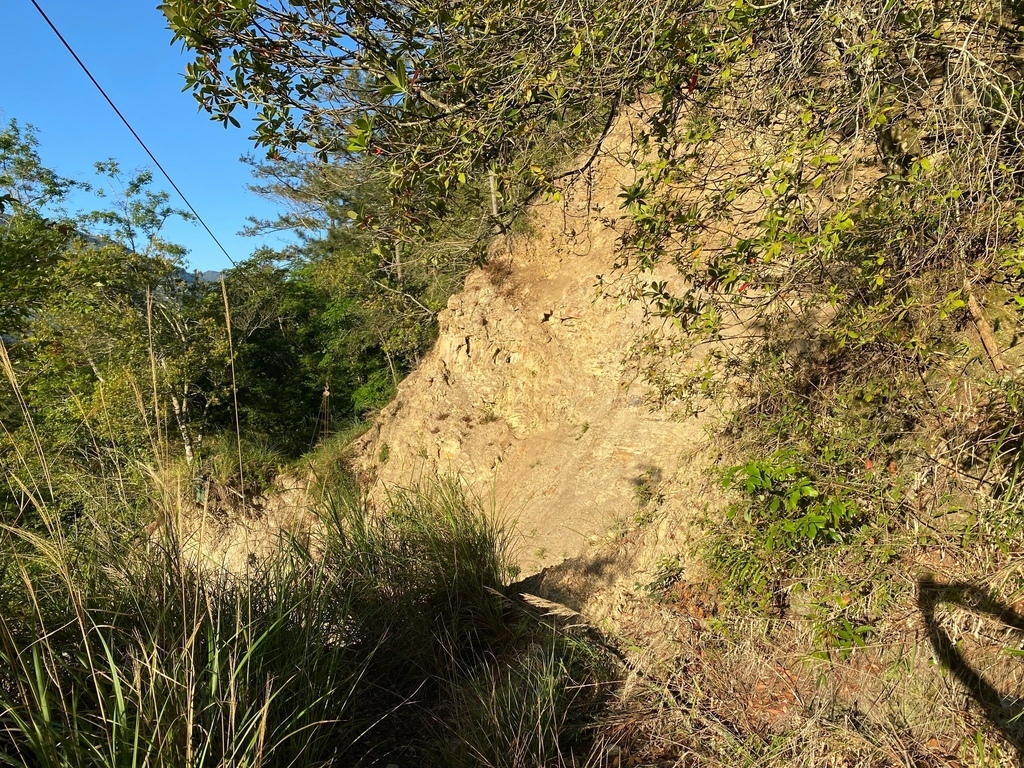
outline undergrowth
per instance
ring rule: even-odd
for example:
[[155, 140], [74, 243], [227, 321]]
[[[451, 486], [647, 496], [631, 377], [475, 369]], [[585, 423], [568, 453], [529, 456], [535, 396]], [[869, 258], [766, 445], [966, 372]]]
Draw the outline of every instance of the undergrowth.
[[216, 574], [183, 556], [170, 514], [160, 540], [140, 540], [129, 527], [96, 529], [71, 541], [62, 534], [58, 519], [45, 534], [10, 526], [3, 528], [0, 555], [0, 764], [43, 766], [255, 766], [384, 764], [526, 766], [563, 764], [574, 752], [586, 755], [586, 724], [601, 703], [609, 664], [592, 646], [506, 598], [508, 532], [483, 513], [453, 480], [394, 493], [385, 509], [374, 512], [352, 495], [333, 495], [324, 509], [318, 535], [251, 569], [245, 580]]
[[[715, 595], [718, 609], [688, 620], [700, 626], [677, 661], [687, 669], [685, 713], [644, 733], [675, 746], [660, 757], [668, 764], [775, 765], [1010, 765], [1024, 754], [1018, 706], [1024, 692], [1019, 668], [1006, 662], [1019, 652], [1021, 517], [1020, 339], [1024, 220], [1021, 65], [1024, 20], [1017, 2], [801, 1], [760, 4], [705, 2], [686, 8], [665, 36], [682, 54], [653, 77], [634, 154], [635, 177], [621, 192], [630, 221], [619, 260], [650, 320], [629, 360], [650, 387], [652, 405], [689, 414], [714, 405], [726, 415], [720, 477], [730, 502], [708, 514], [697, 555], [704, 572], [688, 579], [677, 566], [660, 569], [647, 589], [661, 607], [684, 612], [694, 606], [693, 590]], [[974, 584], [999, 610], [953, 601], [930, 614], [922, 605], [933, 584]]]

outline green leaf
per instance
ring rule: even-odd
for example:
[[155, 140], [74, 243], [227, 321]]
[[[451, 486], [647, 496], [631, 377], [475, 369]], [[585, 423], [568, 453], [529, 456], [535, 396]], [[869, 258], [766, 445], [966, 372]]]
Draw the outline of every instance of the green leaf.
[[386, 78], [401, 92], [406, 92], [408, 88], [407, 61], [403, 58], [399, 58], [395, 64], [395, 70], [385, 73]]

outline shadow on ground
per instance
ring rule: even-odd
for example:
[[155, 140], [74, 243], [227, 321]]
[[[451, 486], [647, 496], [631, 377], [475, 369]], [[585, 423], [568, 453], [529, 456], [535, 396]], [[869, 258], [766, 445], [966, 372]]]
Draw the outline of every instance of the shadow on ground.
[[981, 706], [986, 716], [1017, 751], [1018, 765], [1024, 765], [1024, 699], [1014, 696], [1005, 696], [968, 663], [957, 644], [942, 627], [936, 615], [938, 605], [958, 605], [976, 614], [987, 616], [1013, 629], [1024, 632], [1024, 616], [1002, 602], [990, 592], [976, 585], [964, 582], [944, 584], [936, 582], [931, 576], [924, 576], [918, 580], [918, 605], [924, 619], [931, 643], [938, 659], [968, 691]]

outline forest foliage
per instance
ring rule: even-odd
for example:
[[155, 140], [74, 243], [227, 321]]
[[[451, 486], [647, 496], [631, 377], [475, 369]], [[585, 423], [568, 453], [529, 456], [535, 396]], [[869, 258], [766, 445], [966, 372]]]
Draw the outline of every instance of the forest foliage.
[[[346, 215], [345, 202], [358, 198], [366, 210], [378, 210], [379, 182], [373, 175], [311, 163], [271, 161], [253, 168], [260, 192], [277, 200], [284, 212], [278, 221], [253, 222], [253, 228], [291, 229], [297, 236], [285, 251], [260, 250], [222, 274], [222, 282], [208, 282], [184, 269], [184, 250], [161, 237], [169, 217], [191, 217], [170, 204], [167, 193], [155, 191], [149, 171], [124, 172], [114, 160], [96, 164], [103, 186], [94, 189], [60, 176], [45, 166], [34, 130], [12, 121], [0, 136], [0, 182], [5, 206], [0, 225], [2, 324], [7, 382], [0, 403], [5, 432], [0, 462], [11, 480], [5, 493], [13, 509], [27, 509], [41, 494], [73, 516], [111, 478], [125, 479], [145, 508], [148, 480], [123, 461], [183, 460], [195, 475], [209, 474], [218, 454], [235, 441], [235, 402], [246, 444], [268, 446], [279, 464], [298, 457], [334, 431], [343, 430], [386, 402], [397, 384], [433, 340], [434, 318], [471, 262], [445, 263], [443, 270], [410, 255], [398, 269]], [[98, 209], [70, 215], [64, 207], [71, 191], [93, 194]]]
[[[618, 265], [633, 281], [632, 297], [646, 306], [653, 331], [634, 350], [633, 365], [654, 388], [656, 404], [689, 403], [698, 410], [730, 388], [747, 403], [739, 421], [765, 425], [776, 448], [793, 448], [818, 470], [839, 480], [867, 460], [887, 466], [899, 456], [929, 452], [928, 435], [936, 435], [981, 461], [1003, 432], [1018, 434], [1018, 383], [1010, 371], [1024, 302], [1022, 180], [1021, 8], [999, 0], [742, 2], [454, 3], [238, 2], [168, 2], [161, 5], [176, 39], [194, 55], [185, 79], [203, 108], [228, 125], [250, 105], [256, 109], [255, 141], [273, 157], [312, 155], [341, 168], [374, 168], [384, 217], [365, 216], [357, 199], [347, 202], [347, 213], [383, 253], [418, 248], [473, 210], [500, 228], [538, 194], [556, 198], [568, 177], [584, 178], [594, 146], [628, 105], [642, 105], [632, 161], [637, 177], [620, 195], [631, 224], [621, 239]], [[1008, 449], [998, 448], [996, 463], [1016, 466]], [[957, 383], [966, 372], [976, 389], [966, 396]], [[700, 366], [678, 364], [695, 355]]]
[[[470, 200], [500, 228], [538, 194], [557, 200], [565, 180], [585, 180], [590, 156], [616, 118], [632, 119], [634, 180], [620, 194], [630, 224], [619, 241], [618, 265], [650, 322], [628, 360], [653, 393], [651, 405], [684, 414], [707, 408], [728, 409], [730, 446], [723, 483], [736, 501], [708, 522], [700, 554], [732, 612], [763, 617], [767, 628], [811, 626], [815, 654], [840, 661], [897, 632], [886, 617], [913, 599], [900, 569], [916, 570], [935, 548], [956, 547], [1015, 595], [1024, 585], [1008, 554], [1020, 545], [1021, 406], [1018, 345], [1024, 304], [1024, 14], [1015, 0], [825, 0], [535, 3], [173, 2], [162, 6], [175, 35], [195, 56], [185, 79], [204, 108], [227, 124], [248, 105], [258, 105], [255, 139], [271, 153], [307, 152], [340, 164], [363, 158], [387, 170], [386, 198], [395, 218], [363, 222], [388, 244], [427, 241], [450, 220], [452, 202]], [[907, 664], [878, 652], [879, 664]]]

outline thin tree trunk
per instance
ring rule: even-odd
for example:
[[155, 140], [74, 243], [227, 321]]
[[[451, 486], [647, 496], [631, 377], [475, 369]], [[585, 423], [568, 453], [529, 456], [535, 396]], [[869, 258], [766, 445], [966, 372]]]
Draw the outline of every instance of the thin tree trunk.
[[172, 407], [183, 443], [186, 461], [187, 465], [191, 466], [194, 462], [195, 453], [194, 450], [194, 443], [187, 423], [185, 409], [188, 407], [181, 402], [176, 395], [172, 392], [170, 396]]

